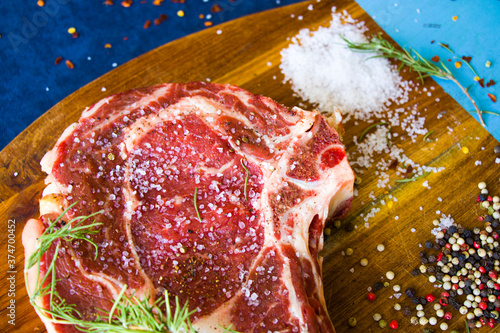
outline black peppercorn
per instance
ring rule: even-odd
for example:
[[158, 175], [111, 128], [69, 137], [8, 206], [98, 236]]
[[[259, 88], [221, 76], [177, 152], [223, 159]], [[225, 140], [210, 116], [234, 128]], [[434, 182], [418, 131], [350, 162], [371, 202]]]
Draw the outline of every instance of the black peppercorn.
[[405, 292], [406, 296], [411, 297], [409, 298], [414, 298], [416, 293], [415, 289], [411, 288], [407, 288]]

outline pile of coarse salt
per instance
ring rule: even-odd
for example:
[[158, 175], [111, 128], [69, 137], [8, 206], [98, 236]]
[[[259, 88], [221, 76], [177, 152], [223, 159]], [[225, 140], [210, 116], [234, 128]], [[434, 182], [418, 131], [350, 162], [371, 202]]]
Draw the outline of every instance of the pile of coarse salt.
[[367, 29], [362, 22], [357, 22], [350, 17], [347, 12], [337, 13], [332, 7], [332, 19], [329, 27], [321, 27], [313, 32], [308, 29], [302, 29], [297, 36], [293, 37], [290, 45], [281, 51], [282, 58], [280, 67], [285, 77], [285, 81], [290, 82], [295, 93], [303, 99], [316, 105], [320, 111], [327, 112], [339, 107], [347, 121], [353, 115], [355, 119], [366, 120], [374, 115], [383, 116], [381, 112], [391, 100], [401, 103], [408, 101], [408, 83], [399, 76], [396, 69], [384, 58], [367, 59], [374, 55], [370, 53], [353, 52], [349, 49], [342, 37], [357, 43], [368, 41], [364, 34]]
[[[374, 54], [351, 51], [343, 38], [356, 43], [368, 41], [364, 34], [367, 30], [363, 22], [355, 21], [345, 10], [339, 14], [333, 6], [332, 11], [332, 19], [329, 27], [321, 27], [315, 31], [304, 29], [291, 39], [290, 45], [281, 51], [281, 70], [285, 77], [284, 82], [290, 83], [296, 95], [315, 106], [321, 113], [328, 114], [337, 107], [341, 110], [345, 121], [352, 119], [355, 125], [362, 123], [367, 127], [373, 124], [382, 123], [370, 132], [361, 140], [355, 136], [350, 137], [348, 127], [343, 140], [352, 140], [356, 148], [348, 152], [349, 161], [355, 172], [361, 174], [375, 165], [374, 173], [378, 176], [377, 188], [391, 188], [389, 171], [397, 159], [396, 175], [404, 177], [408, 167], [412, 167], [415, 178], [427, 172], [441, 172], [444, 168], [423, 166], [411, 160], [396, 141], [410, 140], [415, 143], [417, 138], [429, 133], [425, 126], [425, 118], [420, 115], [416, 105], [388, 109], [392, 105], [401, 105], [409, 101], [409, 93], [416, 85], [401, 78], [396, 67], [384, 58], [373, 58]], [[371, 212], [364, 217], [365, 222], [379, 211], [374, 207]], [[426, 180], [422, 185], [431, 188]], [[375, 155], [379, 161], [375, 164]]]

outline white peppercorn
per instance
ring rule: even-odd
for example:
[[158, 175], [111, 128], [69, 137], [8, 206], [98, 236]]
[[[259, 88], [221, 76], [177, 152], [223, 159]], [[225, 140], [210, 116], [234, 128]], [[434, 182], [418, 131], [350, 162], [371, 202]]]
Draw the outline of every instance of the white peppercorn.
[[431, 325], [436, 325], [437, 323], [437, 319], [435, 317], [431, 317], [428, 319], [428, 323]]
[[378, 322], [380, 320], [381, 320], [382, 317], [381, 316], [379, 313], [375, 313], [373, 316], [373, 319]]
[[420, 317], [419, 320], [420, 325], [425, 325], [430, 321], [425, 317]]

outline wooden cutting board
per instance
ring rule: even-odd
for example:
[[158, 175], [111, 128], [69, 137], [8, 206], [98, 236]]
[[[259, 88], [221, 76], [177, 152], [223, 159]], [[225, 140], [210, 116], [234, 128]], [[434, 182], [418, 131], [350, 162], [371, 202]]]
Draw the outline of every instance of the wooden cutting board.
[[[117, 68], [72, 94], [49, 110], [0, 152], [0, 220], [3, 228], [0, 234], [1, 272], [0, 287], [1, 332], [44, 332], [45, 328], [29, 304], [24, 285], [23, 269], [24, 261], [21, 233], [27, 218], [37, 215], [44, 177], [40, 169], [39, 162], [44, 154], [51, 148], [66, 127], [77, 120], [84, 108], [109, 95], [134, 88], [166, 82], [183, 82], [201, 80], [237, 85], [254, 93], [268, 96], [285, 105], [294, 106], [301, 101], [294, 96], [289, 84], [282, 84], [283, 76], [279, 71], [280, 52], [300, 29], [327, 26], [331, 18], [331, 7], [335, 5], [338, 11], [346, 10], [354, 18], [365, 22], [371, 33], [383, 32], [354, 1], [342, 0], [334, 3], [327, 1], [306, 2], [253, 15], [217, 26], [172, 42], [149, 52]], [[427, 176], [430, 190], [422, 186], [423, 180], [410, 183], [394, 183], [391, 177], [391, 189], [377, 188], [377, 178], [374, 167], [364, 173], [350, 212], [343, 222], [355, 225], [354, 231], [333, 228], [332, 234], [325, 239], [323, 276], [326, 300], [331, 317], [338, 332], [377, 332], [381, 330], [371, 318], [375, 312], [380, 312], [387, 321], [398, 319], [401, 332], [420, 332], [421, 326], [410, 326], [408, 317], [392, 309], [396, 299], [391, 287], [377, 292], [378, 299], [373, 303], [366, 300], [367, 288], [383, 278], [388, 269], [397, 275], [390, 285], [399, 284], [404, 289], [411, 286], [424, 295], [434, 287], [423, 277], [412, 277], [409, 272], [419, 265], [419, 245], [431, 236], [432, 220], [439, 217], [435, 211], [450, 214], [464, 225], [478, 224], [476, 217], [484, 213], [474, 203], [477, 193], [477, 181], [485, 181], [500, 194], [498, 164], [494, 163], [493, 147], [499, 143], [431, 79], [426, 79], [423, 86], [429, 89], [435, 87], [431, 97], [414, 91], [410, 95], [411, 103], [417, 103], [419, 111], [426, 107], [426, 128], [434, 130], [433, 137], [439, 140], [432, 143], [404, 141], [400, 144], [410, 158], [422, 165], [445, 167], [445, 171]], [[353, 136], [358, 136], [369, 125], [347, 122], [344, 140], [348, 151], [354, 151]], [[8, 304], [15, 299], [15, 327], [7, 323]], [[381, 210], [370, 220], [368, 229], [361, 214], [366, 215], [374, 206]], [[450, 326], [465, 331], [463, 319], [456, 315]], [[347, 326], [348, 317], [356, 317], [358, 324], [353, 330]], [[390, 194], [398, 200], [391, 209], [380, 200], [389, 201]], [[15, 225], [15, 241], [9, 241], [9, 225]], [[15, 267], [8, 267], [8, 254], [15, 257]], [[368, 267], [359, 266], [359, 260], [365, 256], [369, 261]], [[342, 255], [347, 246], [355, 249], [352, 256]], [[417, 75], [405, 73], [404, 78], [417, 82]], [[378, 253], [376, 245], [382, 242], [387, 250]], [[399, 301], [403, 306], [411, 303], [403, 297]], [[471, 151], [465, 155], [460, 149], [465, 146]], [[15, 276], [13, 287], [7, 277]], [[311, 3], [315, 10], [307, 10]], [[385, 157], [377, 156], [375, 162]]]

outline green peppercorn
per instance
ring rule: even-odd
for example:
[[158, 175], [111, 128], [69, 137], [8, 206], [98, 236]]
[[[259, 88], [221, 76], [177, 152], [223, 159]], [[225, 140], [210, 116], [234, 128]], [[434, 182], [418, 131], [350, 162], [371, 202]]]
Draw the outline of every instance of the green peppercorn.
[[351, 316], [348, 320], [348, 325], [351, 327], [355, 327], [357, 323], [357, 322], [356, 318], [352, 317]]
[[385, 328], [387, 326], [387, 322], [383, 319], [382, 319], [377, 323], [379, 323], [379, 327], [381, 328]]

